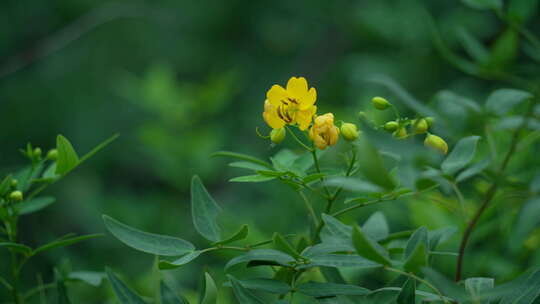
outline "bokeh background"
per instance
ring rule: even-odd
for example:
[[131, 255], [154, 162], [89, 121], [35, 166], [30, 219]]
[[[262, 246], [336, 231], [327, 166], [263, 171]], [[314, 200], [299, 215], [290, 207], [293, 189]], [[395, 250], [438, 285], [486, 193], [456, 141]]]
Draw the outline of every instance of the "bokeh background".
[[[347, 0], [201, 1], [5, 0], [0, 3], [0, 165], [4, 174], [26, 163], [17, 150], [30, 142], [46, 150], [53, 147], [57, 133], [69, 138], [80, 155], [116, 132], [120, 138], [47, 192], [59, 200], [45, 211], [21, 219], [21, 240], [34, 246], [70, 232], [85, 233], [105, 232], [100, 215], [107, 214], [146, 231], [179, 236], [204, 245], [192, 228], [189, 204], [189, 181], [194, 174], [200, 175], [211, 192], [228, 213], [223, 225], [245, 222], [252, 228], [252, 239], [268, 238], [273, 231], [297, 231], [306, 217], [299, 199], [292, 190], [276, 182], [261, 184], [229, 184], [228, 179], [242, 174], [241, 169], [229, 168], [225, 159], [209, 157], [214, 151], [229, 150], [267, 157], [280, 150], [255, 135], [256, 126], [264, 133], [269, 131], [260, 116], [267, 88], [276, 83], [284, 85], [290, 76], [305, 76], [318, 92], [319, 112], [335, 112], [338, 119], [358, 122], [358, 111], [364, 111], [373, 119], [383, 121], [385, 115], [373, 112], [368, 105], [372, 95], [386, 96], [405, 113], [412, 113], [391, 89], [369, 80], [380, 75], [389, 76], [419, 100], [444, 115], [438, 131], [452, 146], [460, 137], [483, 132], [485, 120], [447, 102], [440, 90], [450, 90], [481, 104], [492, 89], [509, 84], [478, 79], [455, 68], [434, 45], [433, 20], [446, 44], [460, 56], [469, 57], [463, 38], [473, 36], [489, 50], [505, 35], [504, 51], [483, 63], [488, 67], [538, 78], [539, 64], [525, 55], [518, 35], [507, 34], [508, 28], [493, 12], [471, 8], [458, 1], [351, 1]], [[34, 286], [38, 274], [51, 281], [53, 266], [71, 264], [72, 269], [102, 271], [108, 265], [143, 295], [152, 296], [152, 257], [132, 250], [109, 236], [52, 251], [26, 266], [24, 286]], [[540, 266], [540, 257], [534, 246], [510, 250], [505, 236], [511, 233], [512, 218], [491, 213], [486, 221], [500, 216], [506, 221], [491, 221], [476, 234], [465, 272], [508, 279], [532, 265]], [[376, 210], [383, 210], [393, 231], [425, 225], [432, 229], [452, 225], [462, 229], [461, 219], [431, 197], [412, 202], [394, 203], [357, 212], [348, 220], [364, 220]], [[223, 277], [222, 265], [227, 256], [211, 255], [165, 275], [174, 288], [189, 296], [195, 294], [198, 275], [206, 265], [220, 281]], [[79, 303], [102, 303], [110, 301], [111, 290], [106, 282], [98, 288], [73, 283], [69, 295]], [[402, 159], [418, 170], [435, 159], [413, 141], [409, 150], [395, 146], [394, 154], [412, 150]], [[534, 33], [540, 30], [538, 7], [532, 5], [519, 16]], [[527, 177], [539, 167], [532, 150], [519, 157], [521, 163], [528, 163]], [[479, 180], [464, 186], [472, 205], [477, 201], [476, 190], [486, 186]], [[441, 258], [438, 267], [450, 274], [455, 264], [453, 258]], [[502, 150], [508, 137], [503, 129], [496, 136]], [[456, 203], [451, 193], [436, 193], [436, 197]], [[457, 250], [457, 236], [446, 245], [449, 250]], [[7, 257], [0, 253], [1, 265]], [[292, 140], [284, 145], [294, 148]]]

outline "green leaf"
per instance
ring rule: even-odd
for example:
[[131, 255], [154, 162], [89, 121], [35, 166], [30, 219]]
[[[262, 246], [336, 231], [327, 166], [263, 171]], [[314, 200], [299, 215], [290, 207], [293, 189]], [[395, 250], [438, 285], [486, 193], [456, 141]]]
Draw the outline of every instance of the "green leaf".
[[[239, 283], [245, 288], [254, 290], [258, 290], [271, 293], [278, 294], [284, 294], [288, 293], [291, 289], [291, 287], [285, 283], [281, 281], [271, 279], [261, 278], [255, 278], [257, 279], [238, 280]], [[223, 286], [232, 287], [231, 282], [226, 282]]]
[[513, 231], [513, 236], [511, 239], [511, 244], [513, 248], [519, 248], [523, 243], [523, 241], [529, 234], [532, 231], [540, 224], [540, 197], [535, 197], [526, 201], [522, 206], [516, 221], [515, 228]]
[[44, 164], [44, 161], [42, 161], [33, 166], [29, 166], [19, 171], [15, 174], [14, 178], [18, 180], [17, 189], [23, 192], [29, 190], [32, 185], [39, 176]]
[[297, 154], [288, 149], [282, 149], [272, 157], [271, 158], [272, 163], [275, 170], [280, 171], [286, 172], [287, 171], [291, 171], [292, 167], [295, 162], [295, 161], [301, 156]]
[[324, 185], [328, 186], [339, 187], [352, 192], [367, 193], [378, 193], [384, 190], [382, 188], [368, 181], [365, 181], [357, 178], [349, 177], [331, 177], [324, 182]]
[[422, 270], [429, 281], [439, 290], [445, 295], [450, 297], [455, 300], [459, 302], [467, 302], [468, 297], [464, 290], [458, 285], [454, 282], [450, 280], [434, 270], [429, 268], [423, 268]]
[[237, 279], [230, 275], [228, 275], [228, 277], [231, 282], [233, 289], [234, 294], [236, 298], [240, 304], [264, 304], [264, 302], [258, 298], [248, 290], [244, 288], [241, 284]]
[[341, 295], [349, 295], [354, 296], [365, 295], [371, 292], [365, 288], [353, 285], [332, 283], [307, 282], [300, 285], [296, 287], [299, 292], [312, 297], [327, 297]]
[[490, 278], [469, 278], [465, 280], [465, 287], [466, 291], [470, 294], [472, 298], [474, 303], [483, 304], [490, 304], [489, 300], [480, 301], [479, 298], [482, 293], [494, 288], [494, 279]]
[[20, 252], [26, 255], [30, 255], [32, 251], [32, 248], [22, 244], [10, 242], [0, 242], [0, 248], [3, 247], [5, 247], [11, 249], [15, 251]]
[[224, 240], [219, 241], [212, 244], [212, 246], [218, 246], [228, 244], [237, 241], [245, 239], [248, 235], [249, 234], [249, 230], [248, 225], [244, 224], [245, 225], [242, 225], [239, 231], [238, 231], [230, 237]]
[[445, 174], [452, 175], [466, 166], [473, 158], [475, 154], [478, 141], [481, 138], [478, 136], [470, 136], [462, 139], [458, 142], [450, 154], [446, 158], [441, 165], [441, 169]]
[[353, 244], [355, 248], [359, 255], [365, 258], [380, 264], [387, 266], [391, 266], [391, 262], [385, 249], [365, 235], [360, 227], [355, 226], [352, 231], [352, 236]]
[[276, 176], [269, 176], [257, 174], [258, 175], [251, 175], [236, 177], [229, 180], [231, 182], [263, 182], [270, 181], [276, 179]]
[[35, 198], [28, 201], [24, 201], [16, 206], [17, 209], [19, 214], [22, 215], [33, 213], [43, 209], [55, 202], [57, 200], [53, 197], [38, 197], [40, 198]]
[[224, 151], [220, 151], [212, 154], [213, 157], [217, 156], [230, 157], [235, 158], [253, 163], [261, 165], [269, 169], [273, 169], [272, 165], [264, 161], [248, 155], [234, 152]]
[[232, 259], [226, 264], [225, 268], [226, 270], [233, 266], [241, 263], [245, 263], [255, 261], [269, 261], [284, 266], [288, 266], [296, 260], [289, 255], [279, 251], [271, 249], [254, 249], [242, 255], [236, 257]]
[[384, 165], [383, 159], [381, 155], [377, 149], [373, 146], [365, 139], [361, 139], [355, 143], [358, 149], [358, 154], [363, 156], [358, 158], [358, 164], [361, 172], [368, 181], [387, 190], [391, 190], [395, 187], [395, 183], [389, 174], [388, 171]]
[[163, 270], [174, 269], [182, 266], [194, 260], [202, 253], [200, 250], [197, 250], [186, 254], [174, 261], [160, 260], [158, 264], [159, 269]]
[[487, 99], [485, 106], [486, 110], [492, 113], [496, 114], [500, 116], [507, 114], [511, 109], [520, 104], [533, 97], [531, 94], [525, 91], [513, 89], [500, 89], [493, 92]]
[[177, 256], [192, 252], [196, 249], [190, 242], [174, 237], [150, 233], [139, 230], [122, 223], [108, 216], [104, 215], [103, 218], [106, 228], [119, 240], [128, 246], [140, 251], [152, 254], [166, 256]]
[[160, 288], [161, 304], [189, 304], [189, 303], [184, 297], [180, 298], [163, 282], [160, 283]]
[[516, 58], [518, 53], [519, 43], [519, 36], [515, 29], [509, 27], [499, 36], [493, 45], [491, 49], [491, 53], [489, 58], [486, 64], [487, 68], [496, 71], [503, 70], [507, 69], [510, 65]]
[[141, 297], [134, 292], [125, 285], [110, 269], [106, 268], [106, 272], [109, 280], [113, 288], [114, 293], [119, 300], [121, 304], [145, 304]]
[[526, 274], [523, 278], [518, 279], [520, 284], [512, 288], [512, 292], [510, 293], [501, 300], [499, 304], [533, 304], [540, 294], [540, 270], [537, 269], [536, 271], [530, 272]]
[[416, 280], [409, 278], [405, 283], [402, 288], [397, 298], [396, 303], [397, 304], [407, 304], [416, 303], [416, 296], [415, 292], [416, 288]]
[[415, 231], [411, 236], [407, 243], [404, 254], [404, 258], [406, 259], [410, 257], [417, 246], [422, 243], [424, 244], [426, 249], [428, 246], [428, 231], [426, 227], [421, 227]]
[[535, 16], [538, 11], [538, 6], [540, 1], [536, 0], [510, 0], [508, 7], [508, 13], [510, 17], [520, 23], [524, 23], [530, 19]]
[[282, 235], [276, 232], [273, 236], [272, 241], [273, 239], [273, 244], [276, 249], [284, 252], [292, 256], [297, 259], [301, 259], [302, 257]]
[[446, 228], [441, 228], [436, 230], [430, 231], [428, 233], [429, 242], [430, 250], [431, 251], [435, 250], [439, 244], [444, 242], [451, 238], [457, 231], [457, 227], [444, 227]]
[[358, 255], [346, 254], [322, 254], [309, 257], [310, 263], [299, 267], [300, 269], [316, 267], [334, 267], [338, 268], [345, 267], [354, 267], [357, 269], [372, 269], [381, 267], [382, 265], [369, 260], [363, 257]]
[[474, 164], [468, 168], [459, 173], [456, 178], [456, 182], [459, 183], [482, 172], [488, 167], [491, 162], [491, 159], [487, 158]]
[[245, 161], [242, 161], [238, 162], [233, 162], [229, 164], [229, 166], [239, 168], [247, 169], [256, 171], [263, 170], [268, 170], [268, 167], [255, 163]]
[[41, 252], [55, 248], [68, 246], [86, 240], [104, 236], [103, 234], [89, 234], [91, 235], [87, 235], [57, 240], [41, 246], [36, 249], [32, 252], [32, 255], [35, 255]]
[[444, 104], [448, 104], [450, 103], [459, 105], [463, 108], [474, 113], [481, 113], [481, 108], [478, 103], [465, 97], [459, 95], [451, 91], [445, 90], [438, 92], [435, 98], [439, 103]]
[[462, 0], [462, 2], [472, 8], [485, 10], [496, 9], [501, 9], [502, 7], [502, 0]]
[[60, 304], [70, 304], [71, 302], [67, 294], [67, 291], [65, 286], [64, 281], [57, 269], [54, 270], [55, 274], [55, 279], [57, 294], [57, 303]]
[[379, 211], [372, 214], [366, 221], [362, 227], [363, 231], [367, 235], [372, 239], [376, 241], [380, 241], [388, 237], [389, 233], [389, 227], [386, 218], [382, 212]]
[[76, 152], [70, 142], [62, 135], [58, 135], [57, 138], [56, 148], [58, 151], [58, 155], [56, 169], [56, 174], [61, 175], [65, 175], [73, 169], [79, 164], [79, 158]]
[[218, 293], [215, 283], [213, 279], [210, 275], [209, 273], [205, 272], [202, 277], [202, 281], [201, 288], [199, 294], [199, 304], [215, 304], [217, 303], [217, 299]]
[[322, 178], [326, 176], [326, 174], [324, 173], [314, 173], [316, 174], [311, 174], [303, 178], [303, 183], [308, 184], [314, 181], [320, 180]]
[[216, 221], [221, 209], [209, 193], [198, 176], [194, 176], [192, 179], [191, 188], [191, 194], [192, 216], [195, 228], [199, 233], [201, 235], [208, 240], [214, 242], [221, 240], [221, 236], [220, 235], [221, 231]]
[[11, 185], [12, 179], [11, 175], [7, 175], [0, 183], [0, 196], [3, 196], [7, 194], [10, 189]]
[[457, 33], [465, 50], [466, 50], [470, 57], [474, 58], [477, 63], [485, 62], [489, 55], [488, 51], [482, 43], [475, 37], [464, 27], [459, 27]]
[[427, 246], [425, 243], [418, 243], [410, 255], [406, 260], [403, 266], [406, 272], [418, 273], [422, 267], [427, 266], [428, 259]]
[[105, 278], [106, 274], [102, 272], [84, 271], [73, 271], [75, 272], [70, 272], [68, 275], [68, 279], [71, 280], [77, 281], [81, 281], [93, 286], [96, 287], [100, 286], [102, 282]]

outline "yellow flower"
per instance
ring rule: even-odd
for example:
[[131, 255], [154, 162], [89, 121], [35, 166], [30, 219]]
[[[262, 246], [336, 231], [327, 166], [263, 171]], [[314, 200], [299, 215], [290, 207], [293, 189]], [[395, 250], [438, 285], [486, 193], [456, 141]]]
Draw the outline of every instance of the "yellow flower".
[[326, 114], [318, 116], [314, 119], [314, 123], [309, 131], [309, 135], [315, 146], [322, 150], [323, 150], [328, 146], [335, 145], [339, 138], [339, 130], [334, 124], [334, 115], [331, 113], [326, 113]]
[[314, 105], [316, 101], [316, 92], [315, 88], [308, 89], [308, 85], [306, 79], [302, 77], [291, 77], [287, 84], [286, 89], [278, 85], [273, 85], [268, 91], [264, 106], [263, 118], [270, 127], [274, 129], [278, 129], [283, 127], [287, 124], [292, 125], [297, 124], [301, 130], [306, 130], [309, 126], [316, 111], [317, 107]]

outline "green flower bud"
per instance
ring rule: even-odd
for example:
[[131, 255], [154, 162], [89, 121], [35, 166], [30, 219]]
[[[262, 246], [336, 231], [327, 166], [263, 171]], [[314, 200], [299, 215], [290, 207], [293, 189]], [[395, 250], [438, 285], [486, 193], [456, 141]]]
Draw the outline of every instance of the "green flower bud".
[[385, 122], [384, 129], [389, 132], [393, 132], [397, 130], [399, 126], [399, 124], [395, 121], [390, 121], [386, 123]]
[[16, 179], [11, 179], [11, 187], [15, 188], [15, 186], [16, 188], [18, 184], [18, 180]]
[[270, 138], [273, 143], [278, 144], [282, 142], [285, 138], [286, 134], [286, 132], [285, 128], [280, 128], [278, 129], [273, 129], [270, 134]]
[[374, 97], [372, 100], [372, 102], [373, 106], [379, 110], [384, 110], [391, 106], [391, 105], [385, 98], [379, 97]]
[[48, 151], [47, 155], [47, 159], [54, 161], [57, 159], [58, 155], [58, 151], [56, 149], [52, 149]]
[[425, 146], [430, 147], [444, 154], [447, 154], [448, 150], [448, 146], [446, 142], [440, 137], [432, 134], [428, 134], [425, 139], [424, 144]]
[[351, 141], [352, 141], [358, 138], [359, 136], [359, 132], [356, 125], [351, 123], [343, 123], [340, 130], [342, 135], [346, 140]]
[[425, 117], [425, 119], [428, 125], [428, 128], [431, 128], [434, 122], [434, 118], [432, 117]]
[[400, 127], [402, 128], [397, 129], [393, 134], [394, 137], [399, 139], [403, 139], [407, 137], [408, 135], [407, 131], [405, 127]]
[[10, 193], [9, 197], [12, 201], [17, 202], [19, 202], [23, 200], [23, 193], [20, 191], [14, 191]]
[[33, 156], [37, 158], [41, 157], [42, 153], [42, 152], [41, 148], [37, 147], [33, 150]]
[[429, 125], [426, 119], [422, 118], [418, 120], [416, 120], [413, 122], [414, 130], [416, 134], [422, 134], [427, 132], [429, 128]]

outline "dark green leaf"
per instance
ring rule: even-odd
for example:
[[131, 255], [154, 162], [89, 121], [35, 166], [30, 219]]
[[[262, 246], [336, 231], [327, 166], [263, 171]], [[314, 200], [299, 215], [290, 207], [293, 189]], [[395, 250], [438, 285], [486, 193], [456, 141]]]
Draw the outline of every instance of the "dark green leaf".
[[480, 173], [490, 165], [491, 159], [487, 158], [474, 164], [468, 168], [459, 173], [456, 178], [456, 182], [461, 182]]
[[444, 242], [451, 238], [457, 231], [457, 227], [444, 227], [446, 228], [442, 228], [428, 232], [429, 240], [430, 251], [432, 251], [436, 249], [439, 244]]
[[245, 224], [243, 225], [242, 225], [239, 231], [238, 231], [230, 237], [224, 240], [213, 243], [212, 245], [215, 246], [223, 245], [231, 243], [237, 241], [245, 239], [248, 235], [249, 234], [249, 230], [248, 226]]
[[524, 102], [533, 97], [529, 92], [513, 89], [500, 89], [493, 92], [487, 99], [485, 106], [488, 111], [495, 114], [499, 115], [503, 115], [509, 112], [515, 106]]
[[217, 303], [217, 299], [218, 293], [215, 283], [213, 279], [210, 275], [209, 273], [205, 272], [202, 277], [202, 281], [201, 288], [199, 294], [199, 304], [215, 304]]
[[228, 277], [231, 282], [233, 289], [234, 294], [240, 304], [264, 304], [264, 302], [258, 298], [248, 290], [243, 287], [239, 281], [229, 274]]
[[513, 232], [513, 236], [511, 239], [511, 243], [513, 248], [518, 248], [523, 244], [523, 240], [528, 236], [528, 234], [540, 224], [540, 197], [535, 197], [526, 201], [523, 205], [520, 211], [516, 221], [515, 228]]
[[520, 284], [514, 287], [510, 293], [501, 300], [500, 304], [533, 304], [540, 294], [540, 270], [537, 269], [536, 271], [530, 272], [526, 274], [523, 278], [518, 279]]
[[240, 168], [253, 170], [255, 171], [264, 170], [268, 170], [268, 167], [255, 163], [245, 161], [241, 161], [239, 162], [233, 162], [229, 164], [229, 166], [234, 167]]
[[0, 196], [3, 196], [7, 194], [10, 189], [12, 181], [12, 179], [11, 175], [7, 175], [0, 183]]
[[155, 234], [142, 231], [139, 230], [122, 223], [108, 216], [104, 215], [103, 218], [106, 228], [119, 240], [125, 244], [137, 250], [152, 254], [166, 256], [177, 256], [192, 252], [196, 248], [190, 243], [181, 239], [169, 236]]
[[334, 267], [338, 268], [343, 267], [354, 267], [360, 269], [372, 269], [381, 267], [382, 265], [369, 260], [363, 257], [358, 255], [346, 254], [324, 254], [320, 255], [309, 257], [310, 263], [304, 266], [298, 267], [304, 269], [302, 268], [321, 267], [319, 266], [328, 267]]
[[404, 254], [405, 259], [407, 259], [413, 252], [418, 245], [418, 244], [423, 243], [426, 247], [427, 249], [428, 243], [428, 231], [426, 227], [421, 227], [415, 231], [411, 236], [407, 243]]
[[82, 241], [98, 237], [102, 237], [104, 235], [102, 234], [89, 234], [91, 235], [87, 235], [69, 238], [58, 240], [41, 246], [36, 249], [32, 252], [32, 255], [35, 255], [41, 252], [55, 248], [68, 246]]
[[28, 201], [24, 201], [21, 203], [17, 205], [18, 212], [21, 216], [22, 215], [33, 213], [43, 209], [55, 202], [57, 200], [53, 197], [37, 197], [39, 198], [35, 198]]
[[189, 304], [187, 300], [183, 298], [180, 298], [163, 282], [160, 283], [160, 288], [161, 304]]
[[418, 273], [422, 267], [427, 266], [428, 257], [427, 246], [425, 243], [418, 243], [412, 252], [405, 261], [403, 267], [405, 271], [414, 273]]
[[396, 303], [397, 304], [411, 304], [416, 303], [416, 293], [415, 295], [416, 287], [416, 281], [413, 279], [409, 278], [405, 283], [402, 288], [397, 298]]
[[55, 276], [57, 295], [57, 304], [70, 304], [71, 302], [68, 297], [66, 288], [62, 277], [59, 272], [55, 268]]
[[174, 261], [160, 260], [158, 264], [159, 269], [165, 270], [170, 269], [174, 269], [184, 265], [192, 261], [198, 257], [201, 253], [201, 251], [197, 250], [186, 254]]
[[141, 297], [134, 292], [125, 285], [110, 269], [106, 268], [106, 272], [109, 280], [113, 288], [114, 293], [119, 300], [121, 304], [145, 304]]
[[[291, 290], [290, 286], [283, 282], [271, 279], [261, 278], [257, 279], [253, 279], [241, 280], [238, 281], [244, 288], [256, 290], [277, 294], [286, 294]], [[232, 284], [229, 282], [225, 282], [224, 286], [232, 287]]]
[[478, 136], [470, 136], [462, 139], [458, 142], [450, 154], [446, 158], [441, 165], [441, 169], [445, 174], [452, 175], [466, 166], [473, 158], [475, 154], [478, 141], [481, 138]]
[[192, 179], [191, 188], [191, 195], [192, 215], [194, 226], [199, 233], [208, 240], [213, 242], [217, 242], [222, 239], [220, 235], [221, 231], [217, 223], [217, 217], [222, 210], [211, 196], [206, 189], [198, 176], [194, 176]]
[[242, 255], [236, 257], [232, 259], [226, 264], [225, 269], [227, 269], [233, 266], [241, 263], [245, 263], [253, 261], [267, 261], [274, 262], [281, 265], [285, 266], [289, 266], [295, 259], [289, 255], [276, 250], [268, 249], [254, 249]]
[[22, 253], [26, 255], [27, 255], [31, 254], [32, 250], [32, 248], [22, 244], [10, 242], [0, 242], [0, 248], [3, 247], [5, 247]]
[[355, 226], [352, 231], [352, 236], [353, 244], [355, 248], [359, 255], [374, 262], [388, 266], [392, 265], [391, 264], [387, 252], [381, 246], [364, 234], [361, 228], [357, 226]]
[[309, 282], [301, 284], [297, 287], [298, 292], [302, 293], [309, 296], [316, 297], [326, 297], [340, 295], [350, 295], [354, 296], [361, 295], [366, 295], [371, 291], [365, 288], [353, 285], [344, 284], [328, 283]]
[[273, 239], [273, 244], [275, 249], [282, 251], [292, 256], [297, 259], [301, 259], [302, 257], [292, 246], [282, 235], [276, 232], [273, 236], [272, 241]]
[[76, 167], [79, 163], [79, 158], [73, 147], [69, 141], [63, 135], [58, 135], [57, 138], [56, 148], [58, 151], [58, 155], [56, 169], [56, 174], [60, 175], [64, 175]]
[[468, 298], [467, 294], [465, 293], [464, 289], [459, 286], [454, 282], [432, 269], [428, 268], [423, 268], [422, 270], [429, 281], [439, 290], [445, 295], [451, 298], [460, 302], [465, 302]]

